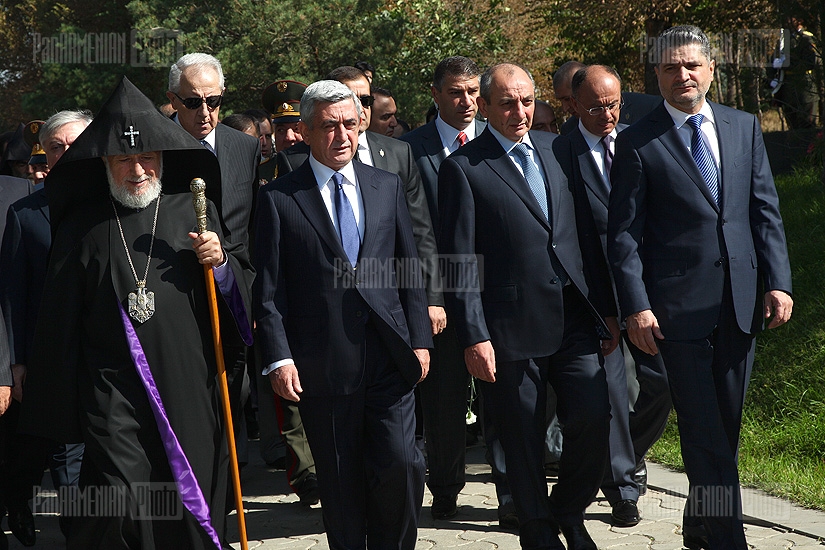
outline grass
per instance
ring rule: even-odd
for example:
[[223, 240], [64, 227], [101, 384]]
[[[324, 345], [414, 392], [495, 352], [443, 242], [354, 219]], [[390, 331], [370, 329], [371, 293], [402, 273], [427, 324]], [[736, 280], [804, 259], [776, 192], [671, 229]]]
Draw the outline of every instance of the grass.
[[[825, 510], [825, 260], [825, 188], [820, 180], [821, 168], [799, 168], [795, 173], [776, 178], [793, 272], [794, 310], [790, 324], [757, 336], [756, 358], [743, 417], [740, 453], [740, 477], [744, 485], [757, 487], [807, 507]], [[662, 438], [649, 453], [653, 460], [683, 470], [675, 416], [671, 415], [671, 422]]]

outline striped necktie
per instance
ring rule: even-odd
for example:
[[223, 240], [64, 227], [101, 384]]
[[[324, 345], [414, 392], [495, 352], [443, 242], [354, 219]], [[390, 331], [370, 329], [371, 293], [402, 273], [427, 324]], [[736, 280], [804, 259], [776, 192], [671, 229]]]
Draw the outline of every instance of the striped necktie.
[[522, 168], [524, 176], [546, 219], [549, 221], [547, 197], [545, 185], [544, 181], [535, 163], [530, 157], [528, 153], [528, 149], [526, 143], [519, 143], [513, 148], [513, 152], [517, 158]]
[[691, 141], [691, 153], [716, 204], [719, 205], [719, 188], [717, 170], [712, 154], [707, 145], [702, 137], [701, 125], [704, 117], [701, 113], [688, 117], [687, 122], [693, 130]]

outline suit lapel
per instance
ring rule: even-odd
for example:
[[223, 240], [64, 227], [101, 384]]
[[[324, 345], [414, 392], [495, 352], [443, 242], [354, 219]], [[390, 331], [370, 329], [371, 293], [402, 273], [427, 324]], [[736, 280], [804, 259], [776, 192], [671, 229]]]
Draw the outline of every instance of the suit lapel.
[[347, 257], [323, 200], [317, 185], [315, 176], [308, 162], [306, 162], [293, 172], [294, 178], [298, 184], [298, 189], [294, 192], [293, 197], [297, 204], [323, 241], [342, 259], [346, 259]]
[[719, 110], [714, 104], [709, 102], [714, 115], [716, 129], [719, 149], [720, 163], [719, 183], [721, 190], [721, 206], [725, 207], [729, 195], [735, 182], [734, 178], [729, 177], [733, 172], [734, 168], [732, 164], [734, 156], [733, 154], [726, 154], [726, 144], [733, 143], [735, 139], [740, 139], [734, 134], [729, 117]]
[[359, 256], [366, 256], [365, 252], [371, 249], [376, 237], [377, 229], [381, 210], [379, 192], [379, 184], [374, 172], [370, 173], [362, 164], [357, 163], [354, 165], [363, 203], [365, 224], [364, 233], [364, 239], [361, 247]]
[[[550, 226], [528, 184], [491, 132], [485, 130], [476, 140], [480, 140], [479, 145], [488, 150], [490, 154], [484, 156], [485, 162], [519, 197], [538, 220], [549, 230]], [[553, 198], [553, 193], [548, 189], [547, 194], [549, 208], [554, 208], [556, 202]]]
[[373, 162], [373, 167], [387, 171], [391, 171], [390, 168], [386, 153], [380, 146], [374, 143], [374, 139], [370, 136], [368, 131], [365, 131], [363, 135], [367, 141], [371, 158]]
[[609, 192], [600, 173], [586, 141], [578, 128], [570, 134], [572, 140], [575, 154], [579, 162], [580, 171], [585, 184], [602, 203], [607, 207], [609, 200]]
[[663, 105], [660, 105], [651, 117], [651, 123], [655, 125], [655, 134], [659, 136], [660, 141], [673, 157], [686, 174], [690, 178], [712, 207], [718, 211], [718, 207], [709, 190], [689, 150], [680, 136], [672, 118]]
[[441, 163], [445, 158], [443, 145], [434, 120], [426, 126], [426, 130], [422, 136], [422, 147], [428, 159], [432, 166], [434, 172], [437, 174]]

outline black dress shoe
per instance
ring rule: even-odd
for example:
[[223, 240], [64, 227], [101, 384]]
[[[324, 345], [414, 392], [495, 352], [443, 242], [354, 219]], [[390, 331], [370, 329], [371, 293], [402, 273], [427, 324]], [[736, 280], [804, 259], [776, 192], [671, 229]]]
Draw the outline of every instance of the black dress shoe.
[[499, 506], [497, 512], [499, 523], [499, 527], [503, 529], [514, 530], [518, 530], [520, 525], [518, 517], [515, 511], [515, 508], [513, 502], [509, 502]]
[[613, 504], [611, 516], [612, 524], [617, 527], [631, 527], [637, 525], [640, 521], [640, 516], [636, 501], [632, 500], [621, 500]]
[[561, 531], [565, 538], [568, 550], [598, 550], [597, 546], [588, 533], [583, 523], [573, 526], [561, 525]]
[[8, 519], [9, 527], [13, 534], [20, 542], [24, 546], [29, 547], [34, 545], [36, 541], [35, 527], [32, 513], [27, 504], [20, 507], [9, 508], [8, 513]]
[[317, 478], [316, 474], [309, 473], [300, 485], [295, 490], [302, 505], [310, 506], [318, 503], [320, 499], [319, 496]]
[[707, 536], [683, 533], [683, 545], [687, 548], [691, 550], [709, 549], [710, 548]]
[[431, 514], [433, 518], [437, 520], [444, 519], [448, 519], [454, 517], [457, 513], [457, 497], [451, 496], [435, 496], [431, 508]]
[[642, 461], [637, 464], [634, 475], [634, 480], [638, 487], [639, 492], [639, 496], [645, 495], [647, 491], [647, 480], [648, 482], [646, 463], [643, 458]]

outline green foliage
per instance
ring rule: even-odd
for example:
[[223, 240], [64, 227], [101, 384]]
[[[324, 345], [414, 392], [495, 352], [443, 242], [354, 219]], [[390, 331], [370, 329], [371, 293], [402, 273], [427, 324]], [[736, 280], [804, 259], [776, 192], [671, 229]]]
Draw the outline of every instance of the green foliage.
[[[223, 64], [227, 85], [224, 112], [259, 107], [263, 89], [276, 79], [293, 79], [309, 83], [321, 78], [335, 67], [366, 59], [377, 67], [376, 84], [394, 90], [404, 118], [420, 122], [429, 104], [429, 83], [435, 63], [447, 55], [492, 56], [504, 50], [504, 40], [497, 22], [502, 0], [475, 3], [470, 0], [345, 0], [333, 3], [310, 0], [218, 0], [169, 2], [158, 0], [106, 0], [90, 5], [73, 0], [51, 5], [42, 0], [14, 0], [8, 11], [16, 17], [3, 19], [6, 13], [0, 10], [0, 36], [21, 37], [32, 30], [46, 37], [67, 33], [118, 33], [129, 36], [133, 28], [142, 31], [158, 28], [178, 31], [183, 52], [203, 51], [215, 55]], [[32, 34], [28, 34], [28, 42], [14, 51], [0, 53], [0, 59], [8, 69], [0, 83], [16, 100], [0, 106], [0, 116], [13, 120], [25, 116], [45, 118], [55, 110], [72, 107], [97, 108], [124, 73], [155, 102], [163, 104], [170, 58], [155, 67], [134, 67], [130, 62], [94, 64], [43, 63], [32, 58]]]
[[[825, 240], [825, 195], [819, 181], [818, 169], [806, 168], [791, 175], [777, 178], [792, 268], [795, 300], [792, 320], [788, 325], [758, 335], [756, 359], [746, 402], [742, 427], [740, 453], [740, 476], [743, 483], [793, 500], [805, 506], [825, 509], [825, 369], [825, 300], [822, 296], [825, 280], [821, 259]], [[671, 425], [651, 453], [651, 458], [677, 468], [683, 468], [678, 448], [678, 434], [673, 416]]]

